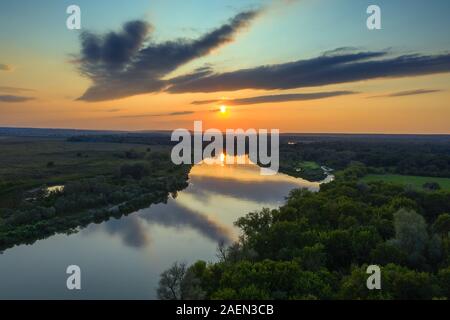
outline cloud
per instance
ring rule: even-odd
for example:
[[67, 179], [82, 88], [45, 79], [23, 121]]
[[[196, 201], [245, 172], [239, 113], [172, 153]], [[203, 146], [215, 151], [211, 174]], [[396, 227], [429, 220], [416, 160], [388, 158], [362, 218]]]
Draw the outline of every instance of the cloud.
[[413, 90], [397, 92], [385, 95], [381, 95], [369, 97], [370, 98], [393, 97], [399, 97], [417, 95], [433, 93], [440, 92], [443, 90], [435, 89], [416, 89], [418, 90]]
[[29, 101], [35, 99], [32, 97], [19, 96], [11, 95], [0, 95], [0, 102], [15, 103]]
[[111, 220], [106, 223], [101, 225], [108, 234], [115, 235], [121, 238], [122, 242], [126, 245], [130, 247], [137, 248], [142, 248], [148, 246], [151, 242], [151, 238], [146, 227], [146, 223], [138, 215], [133, 215], [123, 219]]
[[173, 116], [186, 115], [196, 113], [193, 111], [180, 111], [178, 112], [165, 113], [155, 114], [150, 114], [132, 115], [128, 115], [120, 116], [120, 118], [135, 118], [154, 117], [167, 117]]
[[21, 92], [31, 92], [36, 90], [26, 88], [14, 87], [4, 86], [0, 86], [0, 92], [16, 93]]
[[192, 104], [197, 105], [201, 105], [215, 103], [223, 103], [229, 105], [245, 105], [267, 103], [283, 102], [296, 101], [302, 101], [322, 99], [327, 98], [345, 95], [355, 94], [357, 92], [349, 91], [334, 91], [330, 92], [307, 93], [291, 94], [285, 94], [273, 95], [257, 96], [253, 97], [236, 99], [224, 100], [205, 100], [193, 101]]
[[1, 64], [0, 62], [0, 71], [11, 71], [13, 70], [12, 66], [5, 64]]
[[156, 205], [154, 209], [152, 206], [147, 213], [145, 209], [141, 211], [141, 217], [150, 223], [154, 223], [168, 227], [174, 227], [178, 229], [182, 229], [189, 227], [197, 231], [209, 239], [218, 242], [231, 243], [233, 240], [233, 236], [231, 228], [209, 217], [185, 207], [175, 202], [170, 201], [167, 205]]
[[350, 46], [346, 46], [344, 47], [340, 47], [330, 50], [323, 52], [323, 55], [326, 56], [332, 56], [344, 54], [357, 52], [360, 48]]
[[387, 57], [388, 51], [370, 52], [362, 52], [344, 53], [349, 48], [341, 48], [337, 50], [328, 52], [315, 58], [274, 65], [262, 66], [223, 73], [216, 73], [198, 77], [183, 82], [177, 81], [167, 90], [172, 93], [233, 91], [244, 89], [279, 90], [330, 85], [381, 78], [392, 78], [423, 75], [450, 72], [450, 54], [434, 55], [424, 55], [416, 54], [393, 57]]
[[[163, 78], [179, 67], [195, 59], [208, 55], [215, 49], [232, 41], [238, 32], [245, 27], [259, 14], [260, 10], [241, 12], [219, 28], [207, 33], [195, 40], [181, 39], [159, 43], [155, 43], [151, 38], [152, 26], [142, 21], [132, 21], [125, 24], [120, 32], [110, 32], [104, 35], [98, 35], [88, 32], [81, 33], [81, 52], [77, 60], [81, 74], [91, 79], [93, 83], [78, 100], [96, 101], [116, 99], [144, 93], [157, 92], [165, 88], [168, 84]], [[195, 80], [191, 78], [183, 80], [188, 81]]]

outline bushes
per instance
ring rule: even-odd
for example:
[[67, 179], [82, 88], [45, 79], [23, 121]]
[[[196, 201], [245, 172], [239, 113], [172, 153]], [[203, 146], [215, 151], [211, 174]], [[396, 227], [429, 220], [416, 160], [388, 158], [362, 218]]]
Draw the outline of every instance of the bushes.
[[136, 180], [140, 180], [144, 177], [148, 176], [150, 173], [150, 168], [148, 164], [144, 163], [136, 163], [134, 164], [125, 164], [121, 166], [120, 171], [120, 178], [132, 177], [132, 178]]
[[438, 217], [433, 225], [433, 231], [437, 233], [441, 235], [441, 236], [448, 237], [450, 232], [450, 214], [446, 213], [438, 216]]

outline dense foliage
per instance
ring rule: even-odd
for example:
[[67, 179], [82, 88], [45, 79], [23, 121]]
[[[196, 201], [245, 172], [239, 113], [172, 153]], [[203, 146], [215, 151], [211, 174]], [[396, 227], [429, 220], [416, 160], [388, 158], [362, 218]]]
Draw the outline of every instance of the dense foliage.
[[[365, 166], [354, 164], [340, 174], [334, 182], [322, 186], [321, 191], [316, 193], [305, 190], [292, 190], [285, 205], [276, 210], [263, 209], [259, 212], [250, 213], [236, 222], [243, 232], [240, 241], [228, 248], [220, 250], [219, 262], [210, 264], [200, 261], [191, 266], [186, 272], [194, 288], [184, 288], [185, 292], [195, 292], [195, 296], [186, 298], [205, 297], [211, 299], [419, 299], [450, 298], [450, 276], [450, 193], [442, 191], [420, 192], [396, 185], [379, 182], [364, 184], [358, 179], [367, 172]], [[382, 290], [367, 290], [366, 281], [369, 276], [366, 272], [367, 265], [378, 264], [381, 268]]]

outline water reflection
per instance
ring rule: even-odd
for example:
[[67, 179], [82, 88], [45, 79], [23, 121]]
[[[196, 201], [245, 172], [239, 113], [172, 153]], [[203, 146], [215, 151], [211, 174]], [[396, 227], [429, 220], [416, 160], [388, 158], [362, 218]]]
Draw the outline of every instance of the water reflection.
[[184, 207], [179, 204], [175, 199], [171, 199], [167, 204], [161, 204], [155, 205], [147, 209], [140, 210], [133, 215], [123, 219], [116, 220], [100, 225], [92, 225], [83, 232], [87, 233], [98, 232], [102, 231], [119, 237], [125, 245], [137, 248], [141, 248], [151, 244], [150, 238], [151, 230], [150, 225], [159, 225], [172, 230], [172, 232], [176, 232], [181, 229], [188, 228], [193, 229], [206, 238], [217, 243], [222, 242], [229, 243], [235, 239], [232, 231], [230, 227], [213, 220], [212, 218]]
[[214, 166], [213, 159], [196, 165], [190, 172], [190, 182], [188, 188], [182, 191], [177, 198], [170, 198], [167, 204], [159, 204], [138, 211], [130, 216], [99, 225], [92, 225], [82, 232], [87, 233], [104, 232], [117, 237], [128, 247], [140, 248], [151, 245], [151, 225], [158, 225], [167, 228], [169, 232], [177, 232], [184, 229], [191, 229], [207, 239], [216, 243], [223, 242], [227, 244], [238, 239], [238, 231], [233, 226], [233, 222], [250, 211], [264, 207], [272, 208], [282, 204], [283, 200], [293, 188], [308, 188], [314, 191], [319, 189], [321, 183], [308, 181], [281, 174], [273, 176], [261, 176], [259, 167], [253, 164], [246, 156], [244, 165], [233, 165], [224, 163], [225, 158], [222, 154]]

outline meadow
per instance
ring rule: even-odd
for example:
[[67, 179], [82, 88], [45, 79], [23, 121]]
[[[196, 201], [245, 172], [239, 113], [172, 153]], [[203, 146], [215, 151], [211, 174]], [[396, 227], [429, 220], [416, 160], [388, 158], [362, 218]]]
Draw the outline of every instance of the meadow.
[[361, 181], [368, 182], [381, 181], [389, 183], [399, 184], [405, 186], [410, 186], [416, 189], [424, 190], [424, 184], [429, 183], [438, 183], [442, 190], [450, 191], [450, 178], [434, 177], [426, 177], [409, 175], [387, 174], [370, 174], [363, 177]]
[[[62, 138], [4, 137], [0, 141], [0, 197], [6, 193], [10, 193], [17, 190], [23, 190], [35, 188], [44, 184], [49, 185], [60, 184], [70, 181], [102, 175], [109, 175], [115, 173], [120, 165], [130, 160], [126, 158], [126, 153], [131, 150], [137, 154], [142, 154], [150, 150], [149, 146], [133, 144], [117, 143], [69, 142]], [[162, 149], [158, 146], [152, 146], [151, 150]]]

